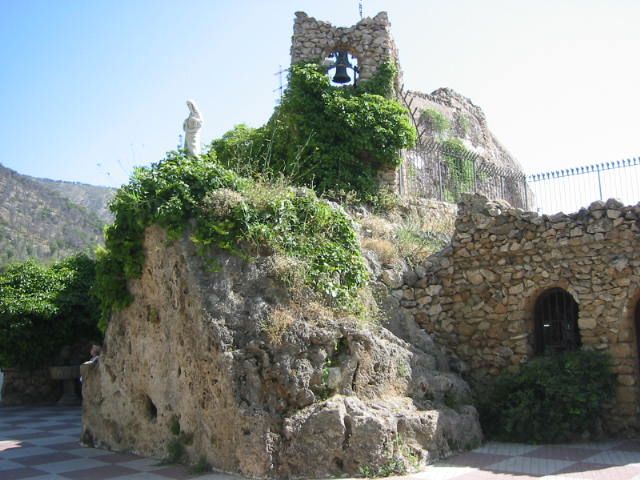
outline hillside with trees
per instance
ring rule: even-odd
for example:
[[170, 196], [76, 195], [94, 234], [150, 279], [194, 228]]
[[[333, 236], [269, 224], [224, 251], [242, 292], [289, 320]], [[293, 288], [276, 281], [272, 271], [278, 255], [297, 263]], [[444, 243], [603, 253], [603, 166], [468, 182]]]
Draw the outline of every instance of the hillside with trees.
[[0, 267], [15, 261], [33, 258], [48, 262], [64, 258], [74, 253], [83, 252], [93, 255], [96, 246], [103, 243], [103, 227], [109, 220], [107, 205], [114, 193], [113, 189], [75, 183], [39, 179], [26, 176], [0, 165]]

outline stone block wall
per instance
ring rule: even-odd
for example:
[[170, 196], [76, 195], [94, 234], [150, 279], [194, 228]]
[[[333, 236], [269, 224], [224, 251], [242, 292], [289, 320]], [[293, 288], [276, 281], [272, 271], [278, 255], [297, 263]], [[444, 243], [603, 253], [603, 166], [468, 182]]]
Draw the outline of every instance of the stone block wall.
[[36, 404], [52, 404], [56, 402], [62, 394], [62, 384], [60, 381], [52, 380], [48, 369], [28, 370], [23, 370], [11, 368], [7, 368], [3, 370], [4, 376], [4, 380], [2, 385], [1, 406], [10, 406]]
[[360, 71], [360, 78], [363, 82], [373, 77], [379, 66], [390, 59], [394, 61], [399, 68], [397, 49], [390, 32], [390, 24], [386, 12], [381, 12], [372, 18], [364, 18], [354, 26], [348, 27], [334, 27], [331, 23], [317, 20], [303, 12], [296, 12], [295, 16], [291, 50], [291, 63], [321, 61], [333, 52], [344, 49], [357, 58]]
[[640, 205], [624, 206], [617, 201], [597, 202], [574, 214], [541, 215], [512, 208], [504, 201], [489, 201], [480, 195], [467, 195], [459, 206], [456, 229], [451, 245], [406, 276], [405, 281], [396, 295], [401, 296], [404, 312], [465, 362], [470, 376], [475, 382], [481, 383], [507, 369], [514, 369], [534, 356], [534, 306], [541, 293], [557, 286], [569, 292], [579, 305], [578, 324], [583, 348], [609, 352], [613, 359], [618, 382], [615, 401], [607, 416], [607, 428], [615, 431], [627, 426], [638, 427], [637, 414], [640, 399], [638, 357], [634, 320], [640, 299]]

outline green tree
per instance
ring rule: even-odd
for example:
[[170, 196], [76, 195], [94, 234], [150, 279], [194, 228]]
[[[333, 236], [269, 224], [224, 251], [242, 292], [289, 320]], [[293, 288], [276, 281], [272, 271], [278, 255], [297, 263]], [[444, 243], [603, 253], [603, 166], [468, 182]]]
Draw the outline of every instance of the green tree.
[[92, 291], [95, 278], [95, 262], [85, 255], [76, 255], [47, 267], [33, 260], [9, 265], [0, 275], [0, 366], [5, 367], [36, 368], [44, 366], [51, 362], [63, 346], [73, 344], [80, 340], [98, 340], [101, 335], [97, 328], [98, 314], [97, 300]]

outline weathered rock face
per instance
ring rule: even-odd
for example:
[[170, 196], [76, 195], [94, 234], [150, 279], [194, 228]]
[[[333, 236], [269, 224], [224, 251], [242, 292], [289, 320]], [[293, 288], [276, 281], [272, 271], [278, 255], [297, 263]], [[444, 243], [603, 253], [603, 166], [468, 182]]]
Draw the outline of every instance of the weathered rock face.
[[421, 342], [414, 347], [383, 328], [365, 328], [352, 321], [332, 318], [310, 307], [285, 328], [280, 341], [269, 340], [265, 326], [275, 308], [287, 305], [288, 293], [270, 273], [268, 258], [251, 263], [222, 253], [215, 257], [215, 271], [211, 273], [187, 238], [168, 244], [162, 229], [150, 228], [145, 239], [146, 261], [142, 278], [130, 283], [135, 299], [132, 305], [112, 317], [106, 335], [104, 352], [99, 363], [84, 372], [83, 441], [117, 450], [128, 450], [160, 458], [165, 456], [170, 442], [183, 441], [189, 461], [195, 462], [203, 456], [216, 468], [253, 477], [312, 477], [358, 473], [363, 466], [375, 471], [395, 459], [406, 462], [411, 458], [427, 461], [479, 443], [481, 436], [476, 411], [469, 403], [469, 387], [447, 368], [441, 352], [424, 331]]
[[397, 297], [415, 299], [415, 303], [401, 305], [405, 313], [458, 356], [467, 365], [470, 376], [480, 384], [503, 371], [515, 369], [534, 355], [535, 333], [535, 304], [544, 293], [554, 288], [561, 288], [573, 297], [579, 307], [577, 324], [583, 348], [605, 351], [611, 355], [618, 378], [616, 396], [606, 414], [607, 428], [615, 431], [630, 427], [638, 428], [638, 408], [640, 396], [638, 349], [635, 332], [640, 323], [640, 205], [625, 206], [614, 200], [596, 202], [574, 214], [541, 215], [516, 209], [502, 201], [489, 201], [485, 197], [469, 195], [459, 205], [456, 229], [450, 246], [415, 269], [411, 276], [393, 292]]
[[[449, 88], [440, 88], [429, 94], [409, 90], [407, 99], [415, 110], [415, 115], [420, 131], [424, 130], [424, 140], [439, 138], [458, 138], [462, 140], [466, 147], [494, 165], [517, 172], [522, 172], [522, 167], [497, 139], [489, 129], [484, 112], [468, 98]], [[426, 109], [431, 109], [440, 113], [448, 120], [449, 128], [447, 132], [439, 132], [420, 114]]]

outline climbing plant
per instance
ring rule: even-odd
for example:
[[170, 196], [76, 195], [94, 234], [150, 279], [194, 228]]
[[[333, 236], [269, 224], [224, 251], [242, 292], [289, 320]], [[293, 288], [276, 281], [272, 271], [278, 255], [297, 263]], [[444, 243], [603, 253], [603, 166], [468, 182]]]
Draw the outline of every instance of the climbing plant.
[[373, 79], [362, 83], [356, 88], [332, 87], [322, 67], [315, 64], [298, 64], [291, 67], [288, 86], [280, 105], [266, 125], [257, 129], [238, 126], [210, 145], [221, 163], [226, 167], [246, 173], [248, 169], [261, 176], [285, 175], [297, 184], [314, 188], [319, 193], [330, 191], [354, 191], [364, 198], [371, 198], [377, 192], [377, 171], [398, 166], [401, 161], [400, 150], [415, 145], [416, 133], [405, 108], [392, 98], [396, 71], [392, 62], [381, 66]]

